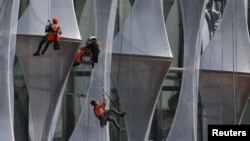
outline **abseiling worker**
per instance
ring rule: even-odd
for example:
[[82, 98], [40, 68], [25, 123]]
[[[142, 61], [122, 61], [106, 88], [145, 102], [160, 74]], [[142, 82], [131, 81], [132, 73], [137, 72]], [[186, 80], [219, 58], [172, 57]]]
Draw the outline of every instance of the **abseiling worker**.
[[52, 22], [51, 24], [49, 20], [48, 23], [48, 25], [46, 25], [45, 30], [46, 35], [43, 38], [40, 42], [37, 50], [33, 55], [35, 56], [39, 56], [40, 55], [40, 51], [44, 43], [46, 42], [46, 44], [41, 54], [43, 55], [46, 51], [48, 47], [51, 42], [54, 42], [54, 50], [59, 50], [60, 48], [60, 36], [62, 33], [60, 26], [58, 25], [59, 19], [56, 17], [55, 16], [52, 20]]
[[100, 122], [100, 126], [103, 127], [107, 124], [107, 121], [112, 121], [119, 131], [127, 131], [123, 128], [121, 128], [117, 121], [115, 117], [112, 116], [112, 113], [114, 113], [120, 116], [120, 117], [124, 117], [126, 113], [127, 112], [124, 112], [122, 113], [113, 108], [112, 108], [109, 110], [105, 109], [106, 104], [107, 100], [106, 98], [104, 88], [103, 90], [103, 101], [104, 102], [100, 103], [99, 102], [95, 100], [91, 100], [91, 104], [93, 107], [93, 111], [95, 115], [99, 120]]
[[95, 63], [98, 63], [98, 58], [100, 51], [99, 47], [100, 45], [99, 40], [95, 37], [97, 36], [93, 36], [89, 37], [87, 41], [86, 46], [87, 47], [91, 50], [91, 54], [92, 68], [93, 68]]
[[80, 48], [77, 52], [75, 57], [75, 61], [74, 66], [80, 65], [80, 63], [82, 59], [86, 53], [86, 52], [90, 51], [90, 59], [92, 67], [93, 69], [96, 62], [97, 64], [98, 62], [98, 58], [100, 51], [99, 47], [100, 45], [99, 40], [95, 37], [97, 36], [90, 36], [87, 40], [85, 46]]

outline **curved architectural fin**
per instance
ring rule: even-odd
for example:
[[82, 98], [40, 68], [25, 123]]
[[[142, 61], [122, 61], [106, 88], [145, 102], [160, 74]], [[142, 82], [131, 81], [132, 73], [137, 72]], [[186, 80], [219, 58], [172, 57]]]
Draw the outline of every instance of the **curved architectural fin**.
[[112, 65], [112, 76], [116, 84], [117, 90], [123, 111], [127, 111], [127, 115], [125, 116], [128, 140], [130, 141], [147, 140], [149, 131], [148, 130], [151, 126], [152, 116], [162, 83], [172, 61], [172, 52], [171, 52], [167, 36], [166, 31], [161, 0], [157, 0], [153, 1], [149, 0], [137, 0], [133, 5], [131, 11], [119, 33], [116, 36], [114, 42]]
[[241, 10], [246, 8], [246, 1], [240, 1], [228, 0], [224, 14], [221, 22], [214, 36], [208, 45], [203, 54], [201, 60], [201, 69], [203, 70], [201, 73], [201, 84], [200, 88], [209, 124], [238, 124], [242, 115], [243, 110], [246, 104], [247, 98], [249, 95], [249, 88], [245, 84], [249, 83], [250, 63], [250, 45], [248, 31], [247, 19], [247, 15], [246, 10]]
[[197, 141], [197, 125], [198, 89], [199, 78], [200, 56], [202, 40], [202, 33], [201, 29], [204, 24], [205, 0], [188, 0], [190, 1], [183, 0], [180, 1], [181, 8], [183, 25], [184, 35], [184, 62], [183, 67], [184, 69], [182, 79], [181, 89], [178, 103], [177, 108], [175, 114], [174, 120], [167, 138], [167, 141]]
[[0, 67], [0, 103], [0, 134], [1, 140], [11, 141], [15, 141], [14, 132], [14, 96], [13, 75], [13, 65], [15, 54], [16, 40], [17, 26], [18, 18], [19, 4], [20, 0], [2, 0], [0, 3]]
[[[64, 85], [74, 59], [76, 50], [77, 50], [81, 38], [77, 23], [73, 4], [73, 0], [32, 0], [23, 14], [20, 18], [18, 25], [18, 29], [17, 54], [24, 76], [29, 95], [30, 107], [29, 129], [31, 136], [31, 140], [38, 141], [48, 141], [53, 139], [55, 129], [64, 91]], [[41, 38], [36, 36], [44, 36], [44, 30], [47, 20], [53, 17], [59, 17], [59, 24], [62, 29], [62, 34], [60, 44], [60, 50], [54, 51], [50, 45], [45, 55], [39, 56], [34, 56], [32, 55], [37, 48]]]

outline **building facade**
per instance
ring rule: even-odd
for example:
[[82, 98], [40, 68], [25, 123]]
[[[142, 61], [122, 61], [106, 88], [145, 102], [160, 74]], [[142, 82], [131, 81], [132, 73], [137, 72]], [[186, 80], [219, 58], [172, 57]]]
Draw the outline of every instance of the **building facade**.
[[[242, 0], [0, 0], [0, 62], [1, 66], [0, 79], [0, 134], [1, 140], [10, 141], [144, 141], [207, 141], [207, 124], [249, 124], [249, 98], [250, 48], [248, 25], [248, 0]], [[114, 108], [127, 113], [124, 118], [116, 117], [120, 125], [127, 129], [120, 133], [111, 121], [104, 127], [100, 127], [100, 123], [93, 113], [93, 107], [89, 104], [92, 99], [102, 101], [102, 89], [106, 90], [107, 108]], [[50, 45], [45, 55], [33, 56], [44, 34], [44, 28], [53, 17], [58, 17], [62, 32], [59, 52]], [[89, 61], [90, 55], [83, 56], [81, 65], [73, 67], [76, 52], [79, 48], [85, 45], [87, 38], [94, 35], [99, 39], [101, 44], [98, 63], [92, 68]]]

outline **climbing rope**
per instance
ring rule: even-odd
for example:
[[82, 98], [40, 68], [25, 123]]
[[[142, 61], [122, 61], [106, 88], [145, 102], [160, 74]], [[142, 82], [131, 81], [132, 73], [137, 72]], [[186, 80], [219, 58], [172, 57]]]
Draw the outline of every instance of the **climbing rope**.
[[112, 104], [115, 105], [115, 103], [112, 99], [110, 95], [109, 96], [105, 90], [103, 90], [103, 94], [107, 96]]
[[51, 10], [50, 4], [50, 0], [48, 0], [48, 22], [50, 19], [50, 8]]
[[[119, 83], [120, 75], [121, 61], [121, 57], [122, 57], [120, 54], [118, 61], [119, 59], [118, 63], [117, 78], [116, 82], [116, 86], [115, 86], [117, 90], [117, 94], [118, 92]], [[122, 27], [121, 31], [121, 35], [120, 48], [119, 53], [123, 52], [122, 51], [123, 45], [124, 32], [124, 28], [123, 29]], [[123, 8], [123, 16], [122, 14], [123, 18], [125, 18], [126, 8], [127, 2], [126, 0]], [[131, 19], [132, 17], [132, 5], [131, 7]], [[124, 20], [123, 23], [123, 28], [125, 23], [125, 22]], [[113, 104], [114, 106], [116, 105], [114, 104]], [[117, 108], [120, 109], [120, 107]]]
[[[122, 57], [120, 54], [118, 61], [118, 68], [117, 73], [116, 86], [115, 86], [117, 90], [117, 93], [119, 93], [118, 91], [119, 85], [120, 74], [121, 66], [121, 57]], [[120, 48], [119, 53], [123, 52], [122, 51], [123, 46], [124, 32], [124, 28], [123, 29], [122, 27], [121, 32]], [[129, 61], [130, 68], [129, 73], [130, 74], [129, 79], [130, 81], [128, 82], [131, 82], [131, 64], [132, 60], [131, 58], [131, 54], [130, 52], [129, 58], [130, 58]], [[132, 46], [132, 42], [131, 44], [132, 38], [132, 27], [130, 29], [130, 50], [131, 52]], [[126, 9], [127, 1], [125, 1], [125, 5], [123, 12], [123, 17], [125, 17]], [[132, 8], [133, 10], [132, 5], [131, 3], [131, 17], [130, 15], [131, 21], [130, 19], [131, 23], [130, 24], [132, 25], [132, 11], [133, 13]], [[129, 91], [129, 97], [130, 101], [132, 100], [131, 91], [131, 89]], [[111, 103], [115, 106], [114, 102], [112, 100]], [[121, 106], [120, 106], [118, 108], [121, 112]], [[131, 114], [129, 118], [130, 120], [131, 122]], [[131, 110], [131, 103], [130, 104], [130, 112]], [[124, 20], [123, 27], [124, 27], [125, 22]], [[131, 83], [129, 83], [130, 87], [131, 88]], [[132, 123], [127, 123], [130, 124]], [[119, 94], [118, 95], [119, 98]], [[107, 96], [109, 96], [108, 94]]]
[[[90, 24], [90, 28], [92, 35], [93, 33], [94, 32], [92, 28], [93, 28], [92, 25], [93, 24], [94, 25], [96, 24], [92, 23], [93, 21], [93, 17], [96, 16], [92, 14], [94, 13], [95, 15], [96, 11], [95, 4], [95, 0], [92, 0], [91, 3], [90, 9], [89, 9], [91, 14], [91, 18], [90, 19], [92, 24]], [[90, 117], [90, 105], [91, 104], [87, 103], [88, 119], [87, 120], [88, 126], [87, 124], [88, 129], [87, 140], [89, 140], [90, 128], [89, 130], [90, 127], [89, 122], [90, 124], [90, 119], [89, 121]], [[88, 95], [86, 100], [89, 102], [90, 102], [90, 96]], [[92, 13], [92, 7], [94, 11]], [[97, 137], [98, 135], [98, 129], [97, 131]], [[91, 82], [91, 77], [90, 80]], [[89, 86], [88, 89], [89, 91]]]
[[[232, 39], [233, 43], [233, 48], [234, 50], [232, 51], [233, 55], [233, 82], [234, 88], [233, 92], [234, 102], [234, 123], [237, 124], [237, 120], [235, 119], [237, 119], [236, 115], [237, 111], [237, 99], [236, 101], [237, 97], [236, 95], [237, 93], [237, 36], [236, 38], [237, 34], [237, 29], [235, 27], [237, 27], [237, 24], [236, 26], [234, 25], [238, 23], [235, 21], [237, 20], [232, 20], [233, 24], [232, 22], [233, 41]], [[236, 4], [236, 3], [237, 2], [233, 1], [234, 2], [233, 7], [233, 16], [232, 14], [233, 19], [235, 18]], [[234, 33], [235, 31], [235, 35]], [[235, 55], [234, 53], [235, 51]]]

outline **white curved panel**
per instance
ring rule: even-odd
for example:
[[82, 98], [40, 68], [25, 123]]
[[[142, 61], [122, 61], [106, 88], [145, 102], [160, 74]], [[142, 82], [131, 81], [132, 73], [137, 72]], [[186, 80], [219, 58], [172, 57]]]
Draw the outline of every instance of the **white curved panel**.
[[118, 4], [119, 4], [119, 9], [118, 7], [119, 11], [119, 27], [122, 27], [127, 18], [127, 17], [129, 14], [131, 10], [131, 6], [132, 8], [130, 1], [128, 0], [120, 0]]
[[180, 93], [179, 99], [177, 107], [175, 114], [174, 120], [167, 138], [167, 141], [197, 141], [197, 119], [198, 109], [197, 111], [198, 103], [198, 91], [199, 75], [200, 59], [200, 55], [202, 43], [202, 31], [204, 23], [205, 4], [205, 0], [180, 0], [181, 9], [182, 13], [183, 29], [184, 33], [184, 62], [183, 66], [184, 68]]
[[0, 3], [0, 67], [0, 103], [0, 134], [1, 140], [11, 141], [15, 141], [14, 132], [14, 97], [13, 76], [13, 62], [15, 54], [16, 40], [17, 24], [18, 18], [19, 4], [20, 0], [2, 0]]
[[179, 51], [180, 39], [180, 22], [178, 4], [178, 0], [175, 0], [173, 5], [172, 6], [170, 11], [166, 20], [166, 27], [168, 35], [168, 38], [170, 46], [172, 52], [174, 57], [176, 57], [173, 61], [172, 66], [178, 66], [178, 61], [179, 61], [177, 56], [178, 56]]
[[[88, 37], [89, 37], [93, 34], [92, 31], [94, 31], [95, 26], [96, 25], [91, 23], [94, 23], [95, 18], [94, 13], [94, 9], [92, 9], [94, 2], [93, 0], [86, 0], [84, 7], [82, 10], [82, 12], [80, 16], [79, 23], [79, 28], [82, 38], [83, 41], [86, 41]], [[78, 0], [80, 1], [82, 0]]]
[[201, 69], [206, 70], [201, 72], [201, 93], [204, 103], [205, 110], [207, 114], [208, 122], [210, 124], [239, 124], [242, 113], [247, 101], [247, 97], [249, 96], [249, 89], [244, 84], [249, 83], [250, 63], [250, 47], [248, 30], [247, 19], [247, 11], [245, 10], [247, 2], [242, 0], [243, 1], [228, 0], [226, 6], [222, 20], [214, 36], [208, 46], [205, 50], [202, 56], [201, 65]]
[[[27, 8], [21, 17], [18, 24], [18, 34], [19, 34], [17, 47], [17, 56], [20, 62], [29, 94], [30, 104], [30, 110], [29, 131], [31, 139], [37, 141], [49, 141], [53, 139], [58, 116], [63, 94], [66, 79], [72, 63], [74, 59], [75, 52], [79, 45], [77, 42], [69, 42], [73, 40], [79, 41], [81, 38], [77, 23], [73, 4], [73, 0], [31, 0]], [[40, 38], [36, 38], [33, 36], [41, 36], [45, 35], [44, 30], [47, 20], [54, 17], [59, 17], [59, 24], [62, 29], [62, 38], [60, 45], [61, 46], [59, 51], [52, 51], [51, 46], [43, 56], [32, 56], [38, 46]], [[27, 37], [21, 35], [29, 35]], [[67, 41], [63, 40], [65, 37]]]
[[203, 52], [201, 63], [201, 69], [213, 70], [222, 71], [228, 71], [232, 72], [233, 71], [250, 73], [250, 62], [249, 64], [250, 58], [250, 47], [247, 23], [245, 10], [241, 10], [245, 8], [244, 1], [240, 1], [228, 0], [226, 6], [221, 22], [212, 39], [208, 45], [207, 49]]
[[[169, 45], [168, 41], [167, 36], [162, 8], [161, 0], [154, 1], [148, 0], [136, 0], [133, 6], [130, 14], [127, 18], [122, 29], [115, 38], [114, 43], [117, 46], [114, 46], [113, 53], [119, 53], [128, 54], [153, 56], [166, 57], [172, 57], [172, 54]], [[122, 38], [122, 43], [121, 41]]]
[[26, 10], [21, 17], [18, 24], [18, 34], [25, 35], [44, 35], [45, 26], [46, 26], [48, 19], [50, 19], [50, 21], [53, 17], [57, 17], [61, 20], [59, 20], [59, 25], [61, 26], [63, 34], [60, 36], [70, 39], [76, 39], [80, 40], [81, 38], [77, 23], [74, 9], [73, 0], [31, 0]]
[[29, 96], [30, 114], [29, 125], [31, 137], [33, 137], [32, 140], [37, 141], [49, 141], [53, 139], [54, 132], [57, 121], [58, 115], [58, 111], [61, 105], [62, 98], [64, 91], [64, 85], [72, 63], [74, 59], [76, 50], [80, 43], [73, 43], [69, 42], [61, 41], [61, 47], [60, 51], [53, 51], [52, 45], [43, 56], [33, 56], [34, 49], [38, 44], [41, 38], [27, 37], [18, 36], [17, 41], [17, 56], [21, 66], [25, 81]]
[[172, 52], [171, 52], [167, 36], [162, 7], [162, 0], [157, 0], [153, 1], [149, 0], [138, 0], [134, 2], [131, 12], [125, 21], [124, 25], [116, 36], [114, 40], [112, 67], [112, 76], [115, 81], [121, 105], [123, 110], [127, 111], [127, 116], [125, 116], [127, 130], [128, 140], [131, 141], [147, 140], [148, 136], [148, 130], [151, 126], [152, 115], [161, 85], [172, 61]]
[[202, 51], [203, 53], [209, 43], [210, 40], [209, 33], [210, 35], [208, 26], [207, 21], [204, 22], [203, 31], [203, 42], [202, 47]]

